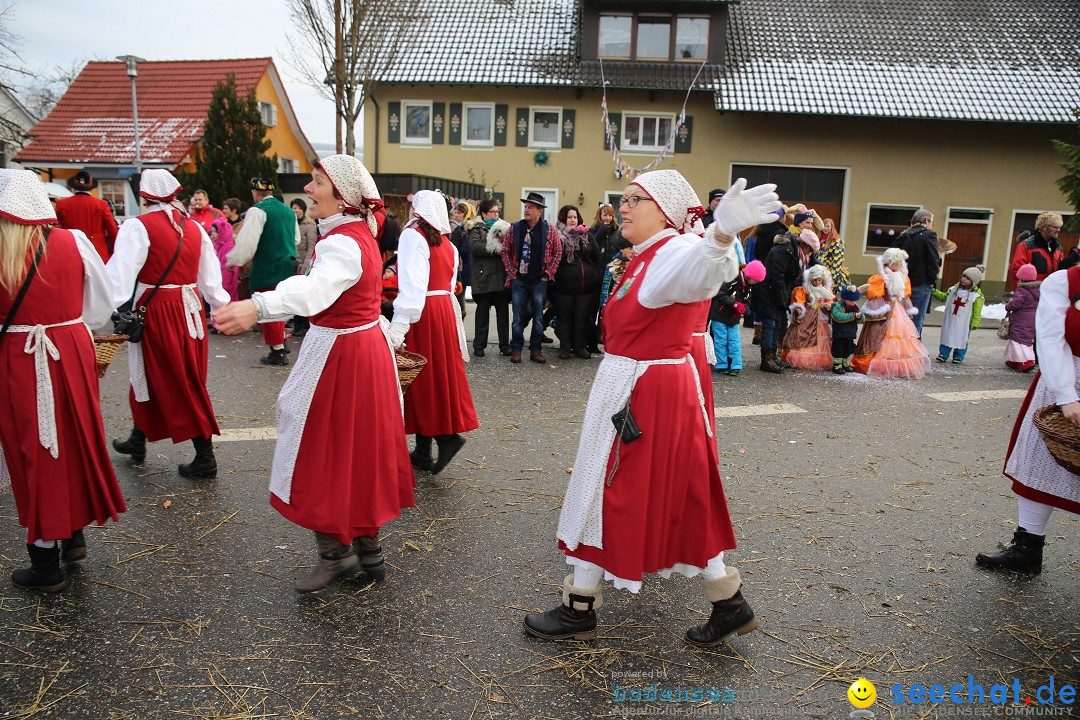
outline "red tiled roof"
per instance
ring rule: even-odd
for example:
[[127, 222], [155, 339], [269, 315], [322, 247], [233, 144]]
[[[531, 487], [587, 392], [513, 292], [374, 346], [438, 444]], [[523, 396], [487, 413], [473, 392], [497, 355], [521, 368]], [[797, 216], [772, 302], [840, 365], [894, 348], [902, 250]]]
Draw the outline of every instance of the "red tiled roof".
[[[88, 63], [48, 116], [29, 131], [34, 140], [20, 151], [15, 159], [23, 163], [134, 164], [135, 154], [133, 131], [131, 85], [124, 61], [93, 61]], [[163, 165], [172, 168], [182, 161], [195, 141], [201, 137], [214, 86], [231, 72], [235, 75], [238, 91], [242, 93], [256, 86], [272, 62], [271, 57], [243, 59], [190, 61], [146, 61], [138, 64], [137, 90], [141, 156], [144, 165]]]

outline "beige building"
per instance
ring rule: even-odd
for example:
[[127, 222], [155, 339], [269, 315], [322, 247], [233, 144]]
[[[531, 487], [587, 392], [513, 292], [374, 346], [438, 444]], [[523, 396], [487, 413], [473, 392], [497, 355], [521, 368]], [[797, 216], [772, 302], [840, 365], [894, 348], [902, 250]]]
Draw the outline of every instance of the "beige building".
[[[449, 27], [425, 26], [370, 98], [365, 113], [365, 156], [373, 172], [420, 173], [477, 182], [504, 201], [504, 216], [519, 219], [521, 197], [534, 190], [547, 196], [552, 216], [561, 205], [574, 205], [590, 223], [599, 202], [616, 200], [635, 171], [650, 165], [682, 171], [702, 197], [744, 175], [752, 182], [776, 182], [785, 203], [805, 202], [836, 222], [846, 243], [847, 263], [857, 277], [876, 272], [876, 257], [919, 207], [935, 213], [936, 229], [960, 247], [946, 258], [942, 283], [954, 282], [965, 267], [980, 262], [987, 265], [987, 293], [1002, 290], [1016, 235], [1044, 211], [1073, 212], [1053, 182], [1063, 173], [1050, 139], [1077, 140], [1071, 108], [1080, 106], [1080, 16], [1071, 0], [961, 2], [878, 0], [871, 13], [862, 1], [700, 0], [681, 3], [466, 0], [454, 14], [481, 27], [485, 43]], [[610, 139], [605, 131], [601, 74], [606, 84]], [[424, 0], [436, 18], [447, 0]], [[1077, 243], [1077, 235], [1062, 235], [1066, 249]], [[1047, 26], [1039, 17], [1056, 17], [1057, 25]], [[967, 30], [958, 43], [958, 22]]]

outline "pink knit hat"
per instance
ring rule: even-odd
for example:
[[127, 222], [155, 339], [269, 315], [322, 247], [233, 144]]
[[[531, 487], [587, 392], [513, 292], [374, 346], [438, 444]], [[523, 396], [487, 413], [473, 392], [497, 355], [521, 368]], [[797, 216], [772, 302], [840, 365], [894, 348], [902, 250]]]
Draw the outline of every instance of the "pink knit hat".
[[766, 275], [766, 269], [762, 262], [758, 260], [753, 260], [745, 266], [744, 273], [747, 278], [755, 282], [759, 282], [763, 281]]
[[1019, 282], [1027, 282], [1034, 281], [1037, 277], [1037, 270], [1033, 264], [1027, 263], [1018, 268], [1016, 275]]

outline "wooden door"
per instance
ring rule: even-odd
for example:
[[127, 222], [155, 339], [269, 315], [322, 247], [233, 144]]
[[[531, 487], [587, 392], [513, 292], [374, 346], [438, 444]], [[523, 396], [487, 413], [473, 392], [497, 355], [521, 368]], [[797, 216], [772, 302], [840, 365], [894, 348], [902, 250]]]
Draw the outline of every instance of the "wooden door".
[[986, 236], [988, 225], [984, 223], [967, 223], [951, 221], [947, 224], [946, 237], [957, 245], [957, 250], [945, 256], [943, 273], [939, 288], [944, 290], [957, 283], [965, 269], [982, 263], [985, 255]]

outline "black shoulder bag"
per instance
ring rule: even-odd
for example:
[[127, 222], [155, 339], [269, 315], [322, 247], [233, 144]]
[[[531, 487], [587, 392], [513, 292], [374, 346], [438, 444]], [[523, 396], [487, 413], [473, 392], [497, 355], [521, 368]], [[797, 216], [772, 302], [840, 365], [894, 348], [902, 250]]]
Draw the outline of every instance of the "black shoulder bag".
[[45, 242], [49, 233], [49, 229], [46, 229], [35, 255], [34, 261], [31, 265], [15, 299], [7, 315], [0, 333], [0, 339], [4, 336], [12, 324], [18, 310], [23, 301], [33, 279], [37, 272], [38, 266], [44, 250]]
[[133, 307], [114, 321], [114, 333], [128, 336], [128, 341], [132, 343], [139, 343], [142, 338], [144, 327], [144, 316], [148, 305], [173, 268], [180, 254], [183, 243], [184, 218], [180, 217], [180, 235], [176, 251], [168, 266], [143, 303], [137, 308]]

